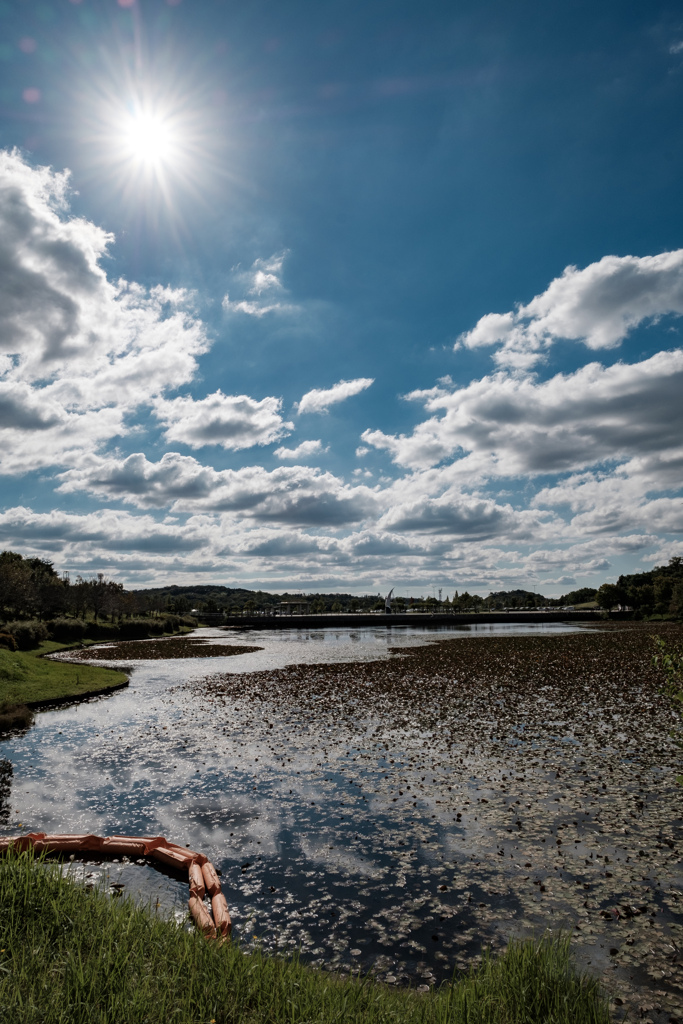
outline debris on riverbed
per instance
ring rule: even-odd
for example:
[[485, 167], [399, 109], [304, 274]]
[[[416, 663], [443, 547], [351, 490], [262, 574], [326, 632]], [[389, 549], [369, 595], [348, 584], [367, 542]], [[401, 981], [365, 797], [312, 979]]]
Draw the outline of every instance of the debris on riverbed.
[[257, 646], [230, 645], [210, 639], [190, 636], [174, 636], [166, 638], [158, 638], [151, 640], [132, 640], [88, 647], [78, 651], [68, 650], [57, 656], [60, 660], [77, 661], [127, 661], [207, 658], [224, 657], [251, 653], [263, 649]]
[[[646, 1003], [683, 1019], [683, 881], [679, 859], [683, 793], [675, 784], [678, 751], [669, 733], [676, 721], [651, 662], [654, 631], [680, 640], [681, 627], [607, 623], [603, 629], [557, 636], [459, 638], [405, 651], [395, 660], [360, 664], [295, 666], [278, 671], [211, 677], [203, 685], [202, 709], [211, 708], [222, 729], [217, 748], [236, 761], [246, 743], [262, 788], [268, 773], [280, 771], [302, 803], [310, 803], [311, 821], [296, 821], [310, 861], [324, 862], [327, 873], [360, 871], [357, 902], [337, 911], [336, 932], [371, 899], [376, 911], [364, 921], [368, 939], [394, 950], [404, 947], [426, 962], [465, 967], [486, 943], [500, 948], [512, 935], [537, 934], [546, 927], [572, 929], [579, 962], [597, 971], [625, 1008], [638, 1012]], [[308, 917], [325, 909], [324, 894], [289, 917], [276, 942], [282, 945], [314, 933]], [[274, 916], [263, 893], [270, 870], [261, 863], [245, 887], [265, 935]]]

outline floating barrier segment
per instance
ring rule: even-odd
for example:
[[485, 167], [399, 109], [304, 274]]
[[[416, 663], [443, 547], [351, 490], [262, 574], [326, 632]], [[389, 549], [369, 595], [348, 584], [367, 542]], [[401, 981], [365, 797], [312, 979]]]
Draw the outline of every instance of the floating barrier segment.
[[[11, 849], [21, 852], [31, 849], [37, 852], [68, 853], [85, 852], [134, 857], [147, 856], [169, 866], [187, 871], [190, 890], [189, 911], [199, 930], [208, 938], [228, 939], [232, 928], [232, 924], [226, 900], [215, 868], [205, 855], [170, 842], [164, 837], [142, 837], [120, 836], [103, 837], [92, 834], [67, 834], [55, 835], [38, 832], [0, 839], [0, 852]], [[207, 893], [211, 898], [212, 911], [208, 908], [204, 900]]]

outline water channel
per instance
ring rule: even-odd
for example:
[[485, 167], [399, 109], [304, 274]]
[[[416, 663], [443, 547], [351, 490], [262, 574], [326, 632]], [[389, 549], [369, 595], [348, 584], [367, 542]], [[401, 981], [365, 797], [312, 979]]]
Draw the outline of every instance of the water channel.
[[[545, 926], [574, 928], [573, 909], [549, 908], [539, 889], [558, 866], [538, 860], [541, 838], [528, 832], [526, 855], [511, 827], [512, 799], [499, 807], [489, 790], [537, 764], [536, 783], [550, 776], [539, 756], [548, 755], [547, 736], [529, 742], [526, 761], [513, 762], [483, 721], [488, 748], [456, 746], [416, 712], [398, 722], [392, 717], [391, 698], [357, 702], [353, 687], [372, 688], [372, 674], [417, 648], [495, 636], [567, 636], [581, 631], [570, 625], [514, 624], [423, 631], [416, 627], [238, 632], [201, 628], [192, 635], [208, 643], [248, 645], [261, 649], [228, 657], [126, 662], [131, 685], [109, 696], [40, 713], [32, 730], [0, 743], [0, 756], [12, 763], [12, 781], [0, 814], [0, 834], [32, 830], [163, 836], [206, 853], [220, 870], [239, 941], [272, 949], [301, 949], [306, 959], [342, 970], [372, 970], [391, 983], [435, 984], [468, 964], [485, 942], [499, 945], [510, 934], [538, 934]], [[92, 861], [72, 869], [96, 882], [105, 871], [113, 892], [125, 892], [181, 920], [186, 917], [187, 881], [143, 863], [104, 865]], [[598, 868], [588, 834], [593, 818], [574, 811], [575, 853]], [[578, 759], [577, 740], [563, 722], [550, 730], [563, 758]], [[285, 694], [277, 674], [295, 665], [306, 685]], [[548, 790], [536, 795], [539, 810], [560, 813]], [[537, 885], [526, 898], [513, 877]], [[422, 701], [429, 703], [429, 679], [421, 677]], [[609, 956], [594, 951], [594, 962], [604, 968]], [[336, 672], [332, 698], [326, 679]], [[612, 861], [619, 852], [610, 839]]]

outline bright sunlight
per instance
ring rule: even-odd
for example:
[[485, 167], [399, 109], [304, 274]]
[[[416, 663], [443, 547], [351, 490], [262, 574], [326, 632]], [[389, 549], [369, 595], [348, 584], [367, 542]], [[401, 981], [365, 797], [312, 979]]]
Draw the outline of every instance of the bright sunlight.
[[139, 112], [129, 118], [123, 133], [123, 141], [127, 156], [145, 165], [159, 167], [173, 162], [174, 157], [178, 155], [178, 141], [169, 121], [157, 115], [144, 112]]

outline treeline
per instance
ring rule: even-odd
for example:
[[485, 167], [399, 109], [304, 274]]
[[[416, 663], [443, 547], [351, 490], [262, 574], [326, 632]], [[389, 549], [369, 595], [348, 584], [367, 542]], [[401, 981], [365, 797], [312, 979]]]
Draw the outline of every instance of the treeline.
[[604, 584], [598, 589], [597, 600], [601, 607], [607, 609], [618, 606], [631, 608], [638, 616], [661, 615], [683, 616], [683, 558], [674, 555], [666, 566], [659, 566], [645, 572], [620, 576], [616, 584]]
[[[37, 557], [25, 558], [17, 552], [3, 551], [0, 560], [0, 632], [26, 636], [32, 627], [36, 635], [43, 633], [40, 624], [45, 623], [53, 639], [75, 640], [83, 637], [156, 635], [162, 620], [167, 624], [163, 632], [174, 632], [180, 625], [197, 623], [189, 613], [235, 615], [261, 613], [266, 615], [295, 608], [313, 613], [383, 611], [385, 598], [380, 594], [358, 596], [344, 593], [280, 594], [207, 584], [130, 590], [101, 574], [73, 579], [56, 571], [51, 561]], [[493, 592], [486, 597], [455, 589], [451, 597], [394, 597], [392, 611], [459, 612], [536, 609], [594, 604], [604, 609], [619, 607], [632, 609], [637, 615], [683, 615], [683, 558], [673, 556], [668, 564], [640, 573], [620, 576], [616, 584], [605, 583], [598, 589], [582, 587], [554, 599], [523, 589]]]
[[172, 612], [141, 592], [126, 591], [123, 585], [107, 579], [101, 572], [90, 578], [78, 577], [72, 581], [67, 574], [60, 575], [49, 560], [38, 558], [25, 558], [17, 552], [2, 551], [0, 558], [0, 645], [26, 650], [36, 647], [46, 639], [67, 643], [87, 639], [136, 639], [178, 631], [183, 626], [195, 626], [198, 620]]

